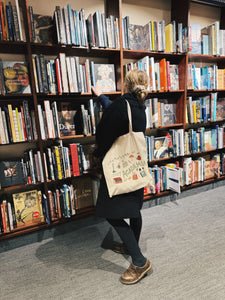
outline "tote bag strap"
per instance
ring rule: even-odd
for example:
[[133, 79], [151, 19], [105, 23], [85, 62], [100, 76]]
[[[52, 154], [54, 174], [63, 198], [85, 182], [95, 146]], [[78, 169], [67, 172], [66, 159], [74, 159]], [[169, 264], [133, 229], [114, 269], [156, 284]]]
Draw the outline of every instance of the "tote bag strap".
[[131, 109], [128, 101], [125, 99], [125, 100], [127, 104], [127, 108], [129, 123], [129, 132], [130, 132], [134, 131], [132, 129], [132, 120]]

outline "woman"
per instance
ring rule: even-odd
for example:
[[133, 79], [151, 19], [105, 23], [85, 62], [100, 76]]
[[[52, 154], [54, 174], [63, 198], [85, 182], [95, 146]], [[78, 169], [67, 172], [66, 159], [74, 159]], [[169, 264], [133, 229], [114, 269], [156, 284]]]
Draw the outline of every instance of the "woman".
[[[142, 207], [143, 201], [144, 189], [143, 188], [136, 191], [111, 197], [110, 199], [108, 192], [104, 174], [103, 175], [100, 184], [99, 192], [96, 207], [96, 215], [107, 219], [117, 232], [123, 242], [121, 246], [114, 249], [115, 251], [123, 254], [128, 252], [131, 256], [132, 262], [128, 269], [120, 276], [120, 281], [125, 284], [132, 284], [138, 282], [152, 267], [150, 261], [144, 257], [138, 245], [142, 226], [142, 219], [140, 211]], [[127, 105], [125, 99], [129, 102], [131, 108], [132, 118], [132, 123], [133, 131], [145, 133], [146, 125], [146, 120], [145, 109], [143, 102], [147, 95], [147, 88], [149, 83], [149, 79], [146, 73], [140, 70], [136, 69], [128, 73], [125, 80], [125, 94], [112, 102], [106, 96], [102, 95], [100, 88], [92, 89], [94, 93], [99, 99], [105, 109], [96, 131], [96, 138], [97, 148], [93, 154], [97, 157], [103, 159], [105, 155], [117, 138], [122, 135], [128, 133], [128, 122]], [[128, 217], [130, 221], [130, 225], [125, 221]]]

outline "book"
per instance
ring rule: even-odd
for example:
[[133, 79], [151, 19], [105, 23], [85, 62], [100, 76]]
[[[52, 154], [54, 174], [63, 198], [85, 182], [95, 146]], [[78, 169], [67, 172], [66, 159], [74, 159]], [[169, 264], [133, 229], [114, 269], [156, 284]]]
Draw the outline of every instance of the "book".
[[225, 98], [219, 98], [217, 99], [216, 108], [216, 120], [221, 120], [225, 119]]
[[166, 100], [164, 100], [163, 110], [162, 117], [163, 122], [162, 123], [163, 126], [169, 125], [176, 124], [176, 103], [168, 103], [168, 101]]
[[75, 120], [75, 116], [77, 112], [77, 109], [74, 108], [71, 102], [60, 102], [60, 104], [58, 110], [58, 118], [60, 134], [61, 137], [66, 136], [72, 136], [76, 135]]
[[6, 93], [12, 94], [17, 93], [31, 93], [31, 91], [28, 73], [28, 66], [27, 62], [23, 62], [17, 61], [19, 62], [13, 61], [4, 61], [2, 62], [3, 66], [4, 85], [5, 87]]
[[116, 91], [115, 74], [114, 64], [94, 64], [94, 79], [95, 85], [96, 87], [100, 87], [103, 92], [112, 92]]
[[37, 190], [33, 190], [31, 191], [19, 193], [12, 194], [15, 211], [15, 214], [17, 226], [17, 228], [34, 225], [38, 224], [44, 221], [43, 218], [42, 205], [41, 205]]
[[93, 201], [92, 182], [91, 177], [85, 177], [87, 178], [81, 177], [77, 177], [72, 180], [72, 185], [73, 183], [75, 197], [76, 209], [82, 209], [84, 208], [93, 206]]
[[164, 158], [169, 156], [168, 153], [168, 142], [167, 137], [155, 137], [154, 140], [154, 159], [159, 159]]
[[55, 38], [54, 33], [55, 30], [53, 20], [51, 16], [37, 14], [33, 14], [34, 28], [35, 33], [35, 37], [34, 42], [39, 43], [51, 44], [55, 42]]
[[143, 26], [134, 24], [129, 24], [129, 34], [130, 38], [129, 41], [130, 49], [135, 50], [149, 50], [144, 48], [147, 43], [146, 44], [145, 37], [145, 32]]
[[22, 166], [20, 161], [1, 161], [0, 164], [0, 186], [3, 187], [1, 188], [19, 184], [25, 184], [24, 179]]

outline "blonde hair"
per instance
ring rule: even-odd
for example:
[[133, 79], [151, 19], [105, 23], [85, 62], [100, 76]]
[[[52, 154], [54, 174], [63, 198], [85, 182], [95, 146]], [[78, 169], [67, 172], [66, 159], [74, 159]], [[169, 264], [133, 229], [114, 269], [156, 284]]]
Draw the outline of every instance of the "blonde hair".
[[135, 69], [128, 72], [125, 78], [125, 85], [129, 93], [130, 92], [134, 92], [140, 104], [141, 102], [141, 105], [147, 96], [148, 92], [147, 88], [149, 84], [149, 78], [146, 72], [143, 71], [138, 69]]

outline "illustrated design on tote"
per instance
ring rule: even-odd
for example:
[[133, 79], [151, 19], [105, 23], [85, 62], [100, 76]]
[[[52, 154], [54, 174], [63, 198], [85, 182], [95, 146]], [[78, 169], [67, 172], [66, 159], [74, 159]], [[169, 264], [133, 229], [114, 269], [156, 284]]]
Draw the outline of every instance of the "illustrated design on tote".
[[144, 166], [144, 162], [142, 159], [141, 155], [137, 155], [136, 158], [133, 154], [127, 153], [113, 159], [110, 163], [114, 184], [119, 184], [125, 182], [127, 182], [133, 180], [138, 180], [138, 178], [142, 177], [142, 178], [147, 176], [143, 166]]

